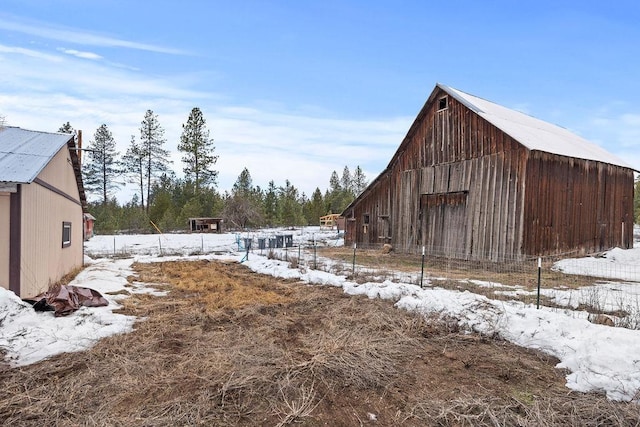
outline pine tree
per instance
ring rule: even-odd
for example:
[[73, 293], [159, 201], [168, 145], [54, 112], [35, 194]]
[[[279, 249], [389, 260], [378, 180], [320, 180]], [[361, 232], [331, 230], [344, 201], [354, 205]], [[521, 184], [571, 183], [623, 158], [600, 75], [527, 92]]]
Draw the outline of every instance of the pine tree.
[[329, 183], [329, 189], [330, 193], [336, 193], [338, 192], [342, 189], [340, 184], [340, 180], [336, 171], [334, 170], [331, 175]]
[[330, 213], [341, 213], [353, 200], [355, 196], [353, 191], [354, 185], [348, 166], [344, 166], [342, 177], [340, 180], [336, 171], [332, 172], [329, 183], [330, 187], [326, 196], [325, 197], [325, 204], [328, 205]]
[[309, 205], [307, 212], [307, 221], [309, 225], [319, 225], [319, 218], [327, 214], [324, 199], [321, 190], [318, 188], [316, 188], [311, 197], [308, 203]]
[[183, 130], [178, 147], [179, 151], [183, 152], [182, 160], [185, 165], [183, 169], [186, 178], [194, 183], [196, 195], [200, 193], [200, 188], [210, 185], [215, 186], [218, 172], [212, 169], [219, 157], [213, 154], [215, 148], [213, 144], [213, 139], [209, 139], [209, 131], [206, 126], [206, 121], [200, 109], [196, 107], [192, 109], [187, 121], [183, 126]]
[[120, 163], [117, 159], [116, 145], [112, 135], [106, 124], [102, 124], [95, 132], [93, 141], [89, 142], [88, 161], [84, 163], [83, 167], [85, 188], [90, 192], [101, 194], [102, 205], [106, 207], [112, 191], [120, 187], [120, 182], [118, 178], [120, 171]]
[[325, 199], [329, 212], [327, 213], [337, 213], [340, 209], [343, 189], [341, 183], [340, 179], [336, 171], [334, 170], [331, 175], [329, 182], [329, 188], [326, 195]]
[[241, 196], [245, 197], [249, 197], [252, 192], [252, 178], [248, 169], [245, 167], [238, 177], [232, 188], [232, 194]]
[[238, 227], [243, 229], [249, 226], [254, 226], [259, 225], [263, 221], [260, 196], [260, 190], [253, 187], [250, 173], [246, 167], [245, 167], [237, 179], [232, 188], [232, 192], [227, 197], [225, 203], [224, 215], [228, 222]]
[[146, 180], [147, 200], [146, 212], [149, 213], [149, 209], [151, 186], [155, 178], [168, 171], [168, 166], [171, 162], [168, 158], [169, 152], [163, 148], [166, 141], [164, 137], [164, 130], [160, 124], [157, 115], [151, 110], [147, 110], [141, 123], [140, 132], [140, 147], [145, 160], [144, 167], [144, 176]]
[[351, 181], [352, 185], [352, 192], [355, 197], [359, 196], [366, 188], [368, 184], [366, 177], [360, 166], [358, 165], [355, 170]]
[[75, 131], [75, 129], [71, 126], [69, 121], [68, 121], [62, 125], [58, 130], [58, 133], [62, 133], [73, 134]]
[[273, 180], [268, 183], [268, 187], [264, 199], [264, 212], [266, 224], [270, 226], [274, 226], [280, 223], [279, 218], [278, 203], [278, 199], [277, 188]]
[[280, 201], [282, 208], [281, 214], [282, 216], [282, 223], [288, 226], [299, 225], [303, 223], [302, 207], [298, 199], [298, 190], [292, 185], [288, 179], [285, 182], [285, 187], [280, 187]]
[[177, 221], [179, 207], [174, 202], [173, 197], [177, 184], [174, 174], [171, 170], [166, 173], [163, 173], [152, 185], [151, 191], [147, 200], [148, 210], [148, 216], [151, 221], [159, 227], [162, 232], [174, 230], [178, 226]]
[[132, 134], [130, 144], [125, 154], [122, 159], [122, 164], [124, 173], [127, 178], [127, 182], [137, 185], [140, 196], [140, 206], [143, 210], [145, 207], [145, 189], [144, 185], [145, 169], [145, 157], [141, 146], [136, 142], [135, 138]]
[[349, 166], [345, 166], [343, 170], [343, 172], [340, 184], [341, 184], [342, 191], [346, 193], [352, 193], [352, 183], [350, 171], [348, 167]]

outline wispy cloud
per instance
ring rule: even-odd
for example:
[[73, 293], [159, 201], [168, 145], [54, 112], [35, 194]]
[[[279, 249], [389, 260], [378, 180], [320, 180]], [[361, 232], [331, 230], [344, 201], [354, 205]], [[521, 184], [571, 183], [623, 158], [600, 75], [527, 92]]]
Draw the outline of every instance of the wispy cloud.
[[126, 40], [114, 37], [96, 34], [86, 30], [55, 27], [47, 23], [39, 22], [29, 22], [31, 23], [20, 22], [20, 18], [4, 15], [0, 15], [0, 29], [11, 31], [47, 39], [87, 46], [112, 47], [116, 47], [175, 55], [184, 55], [189, 53], [184, 50]]
[[109, 66], [106, 61], [87, 61], [61, 50], [59, 55], [50, 55], [43, 59], [34, 51], [27, 54], [6, 47], [7, 53], [0, 78], [0, 85], [9, 89], [0, 94], [0, 114], [5, 115], [8, 124], [32, 129], [54, 131], [67, 121], [84, 133], [85, 145], [91, 141], [96, 128], [103, 123], [107, 124], [115, 137], [119, 151], [124, 154], [132, 135], [139, 136], [139, 127], [146, 109], [154, 109], [166, 131], [167, 147], [172, 153], [173, 167], [180, 176], [182, 168], [177, 147], [182, 127], [193, 107], [198, 106], [203, 110], [220, 158], [216, 167], [219, 172], [219, 189], [229, 190], [244, 167], [249, 168], [255, 184], [265, 188], [270, 179], [282, 186], [286, 178], [308, 196], [316, 187], [327, 188], [331, 171], [360, 165], [371, 180], [387, 165], [414, 117], [394, 117], [375, 120], [356, 120], [348, 117], [336, 118], [332, 112], [316, 109], [293, 110], [285, 106], [263, 105], [257, 102], [230, 102], [218, 94], [202, 90], [202, 82], [207, 76], [197, 74], [186, 76], [177, 74], [160, 77]]
[[100, 60], [104, 58], [102, 56], [92, 52], [82, 51], [80, 51], [73, 49], [58, 48], [57, 50], [68, 55], [71, 55], [79, 58], [93, 60]]
[[52, 62], [60, 62], [63, 60], [58, 56], [49, 54], [41, 52], [36, 50], [23, 48], [22, 47], [8, 46], [0, 44], [0, 53], [15, 54], [38, 59], [45, 60]]

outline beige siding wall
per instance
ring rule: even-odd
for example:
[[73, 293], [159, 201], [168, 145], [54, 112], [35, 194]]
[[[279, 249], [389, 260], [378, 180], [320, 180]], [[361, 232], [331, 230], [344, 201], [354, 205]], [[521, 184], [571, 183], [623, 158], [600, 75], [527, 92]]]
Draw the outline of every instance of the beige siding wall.
[[0, 193], [0, 287], [7, 289], [9, 289], [9, 243], [10, 221], [10, 197], [9, 193]]
[[[23, 185], [22, 204], [21, 297], [34, 296], [46, 290], [50, 284], [55, 282], [63, 276], [83, 264], [83, 227], [81, 206], [54, 192], [36, 183]], [[66, 146], [54, 158], [38, 177], [50, 185], [64, 192], [79, 201], [79, 194], [72, 166], [67, 160], [69, 156]], [[71, 246], [62, 248], [62, 226], [64, 221], [71, 222]]]
[[67, 146], [60, 150], [43, 170], [39, 173], [38, 178], [54, 186], [60, 190], [72, 196], [79, 201], [79, 195], [74, 172], [71, 164], [71, 160]]

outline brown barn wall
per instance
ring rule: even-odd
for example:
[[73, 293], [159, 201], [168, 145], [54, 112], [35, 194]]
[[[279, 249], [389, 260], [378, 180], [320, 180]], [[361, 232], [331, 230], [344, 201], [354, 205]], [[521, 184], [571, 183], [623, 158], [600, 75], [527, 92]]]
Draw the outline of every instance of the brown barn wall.
[[[351, 245], [355, 242], [361, 245], [368, 246], [387, 243], [391, 242], [390, 222], [391, 204], [391, 197], [389, 185], [389, 177], [385, 176], [366, 190], [372, 195], [364, 198], [357, 208], [346, 217], [345, 244]], [[369, 223], [364, 225], [364, 218], [367, 214], [369, 218]]]
[[[420, 114], [392, 162], [391, 168], [368, 189], [366, 194], [351, 210], [354, 219], [355, 241], [367, 245], [391, 242], [398, 251], [419, 252], [423, 244], [429, 253], [468, 258], [508, 256], [519, 253], [521, 245], [522, 218], [520, 214], [523, 200], [523, 181], [527, 151], [519, 144], [473, 113], [467, 108], [449, 96], [447, 109], [438, 112], [437, 99]], [[363, 234], [362, 217], [369, 212], [371, 221], [376, 216], [388, 215], [392, 238], [380, 239], [382, 221], [376, 221], [367, 235]], [[351, 245], [354, 236], [347, 231], [346, 242]]]
[[[585, 253], [619, 246], [630, 247], [632, 240], [633, 171], [628, 169], [597, 162], [564, 157], [529, 150], [442, 90], [438, 88], [429, 99], [409, 130], [386, 170], [345, 213], [349, 218], [345, 237], [347, 245], [355, 242], [369, 246], [390, 242], [400, 252], [420, 252], [423, 244], [428, 253], [473, 259], [499, 259], [526, 255], [557, 254], [580, 248]], [[382, 235], [380, 229], [383, 223], [376, 218], [389, 215], [391, 237]], [[447, 96], [447, 107], [439, 110], [439, 98]], [[365, 235], [362, 221], [366, 213], [370, 222]]]
[[598, 162], [558, 156], [536, 151], [530, 157], [527, 169], [527, 180], [525, 212], [524, 252], [536, 255], [575, 253], [581, 254], [603, 251], [614, 247], [631, 248], [633, 243], [633, 170]]
[[[408, 134], [402, 151], [391, 168], [392, 188], [398, 190], [399, 197], [394, 197], [393, 210], [393, 226], [393, 245], [404, 251], [420, 251], [423, 244], [428, 253], [467, 258], [502, 258], [519, 254], [521, 246], [523, 188], [527, 151], [521, 145], [452, 98], [447, 96], [447, 109], [438, 110], [438, 100], [447, 94], [440, 92], [422, 113]], [[428, 195], [441, 195], [437, 199]]]

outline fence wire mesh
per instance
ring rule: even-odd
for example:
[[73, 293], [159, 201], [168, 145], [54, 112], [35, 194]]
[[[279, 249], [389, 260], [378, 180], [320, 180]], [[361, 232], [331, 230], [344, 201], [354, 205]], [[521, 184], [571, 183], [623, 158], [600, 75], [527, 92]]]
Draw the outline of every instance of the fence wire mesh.
[[[486, 259], [467, 259], [444, 248], [430, 253], [388, 251], [383, 247], [345, 247], [339, 234], [321, 237], [289, 234], [273, 235], [255, 233], [248, 235], [156, 235], [138, 236], [134, 239], [117, 235], [85, 250], [90, 257], [127, 257], [135, 255], [154, 256], [228, 254], [244, 255], [244, 259], [256, 255], [288, 262], [290, 268], [319, 270], [343, 276], [357, 283], [385, 281], [471, 292], [500, 300], [514, 300], [559, 309], [584, 310], [589, 316], [603, 313], [613, 315], [616, 325], [636, 328], [640, 327], [640, 292], [636, 290], [640, 281], [640, 267], [633, 258], [625, 259], [625, 251], [613, 249], [607, 256], [574, 258], [552, 257], [543, 258], [522, 256], [512, 257], [501, 254], [494, 254]], [[540, 283], [540, 295], [537, 290]]]

